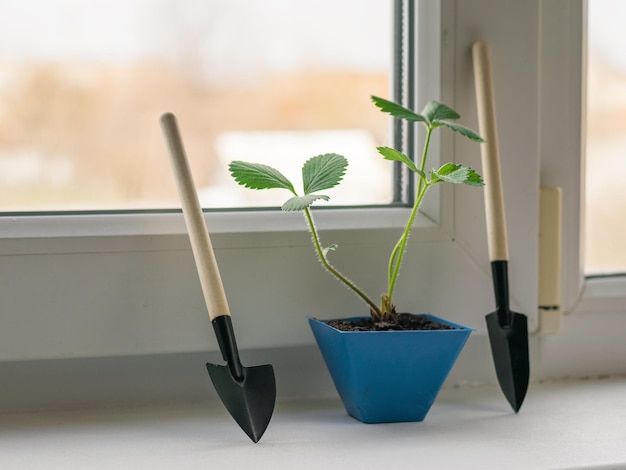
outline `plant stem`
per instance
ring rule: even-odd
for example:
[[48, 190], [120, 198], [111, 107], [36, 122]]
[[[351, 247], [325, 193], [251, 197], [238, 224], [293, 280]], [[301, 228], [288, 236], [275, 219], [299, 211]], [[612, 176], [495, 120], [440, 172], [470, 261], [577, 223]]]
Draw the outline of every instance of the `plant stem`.
[[319, 236], [312, 217], [310, 209], [307, 206], [304, 211], [318, 257], [324, 268], [337, 278], [341, 282], [363, 299], [378, 316], [382, 317], [381, 309], [362, 291], [350, 280], [331, 265], [328, 261], [322, 248]]
[[[427, 125], [427, 133], [424, 146], [420, 164], [420, 171], [424, 172], [431, 137], [433, 129], [430, 125]], [[417, 190], [418, 195], [424, 183], [428, 183], [425, 178], [421, 177], [420, 176], [418, 186], [418, 192]], [[415, 206], [419, 207], [419, 203], [416, 202]]]
[[[391, 306], [395, 286], [402, 262], [406, 249], [407, 242], [419, 208], [426, 192], [430, 185], [428, 180], [422, 176], [418, 175], [419, 180], [416, 197], [411, 213], [406, 225], [403, 233], [398, 242], [394, 248], [390, 257], [389, 268], [389, 281], [387, 295], [388, 301]], [[420, 170], [424, 172], [431, 136], [433, 128], [427, 125], [427, 133], [420, 164]]]
[[388, 265], [388, 286], [391, 285], [393, 275], [394, 267], [400, 247], [401, 243], [401, 240], [399, 240], [394, 247], [391, 253]]

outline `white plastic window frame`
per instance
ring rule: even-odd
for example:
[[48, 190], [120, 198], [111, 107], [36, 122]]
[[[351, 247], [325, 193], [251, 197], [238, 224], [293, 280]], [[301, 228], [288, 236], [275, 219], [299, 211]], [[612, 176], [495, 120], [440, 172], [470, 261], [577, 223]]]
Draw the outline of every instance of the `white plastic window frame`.
[[[4, 215], [0, 219], [0, 295], [3, 299], [0, 360], [104, 356], [189, 351], [213, 348], [212, 335], [197, 288], [197, 280], [181, 213], [150, 213]], [[260, 283], [259, 273], [252, 273], [248, 259], [251, 252], [268, 265], [285, 263], [284, 270], [293, 269], [288, 260], [306, 253], [301, 270], [307, 283], [329, 283], [324, 272], [316, 266], [305, 225], [300, 215], [268, 211], [208, 211], [206, 217], [227, 286], [234, 277], [246, 287], [246, 298], [230, 293], [233, 310], [248, 310], [233, 316], [250, 325], [248, 317], [268, 309], [267, 315], [285, 316], [281, 308], [252, 308], [247, 305], [268, 304], [271, 288]], [[408, 216], [409, 208], [391, 207], [387, 208], [316, 210], [317, 222], [327, 237], [340, 242], [342, 251], [354, 251], [348, 259], [363, 258], [364, 242], [389, 245], [398, 235]], [[438, 38], [441, 18], [439, 1], [420, 4], [422, 24], [430, 27], [422, 34], [429, 34], [430, 50], [419, 57], [428, 64], [421, 66], [420, 73], [429, 96], [441, 99], [440, 88], [441, 69]], [[298, 320], [297, 332], [259, 335], [257, 330], [242, 331], [239, 336], [244, 347], [283, 346], [310, 342], [310, 337], [301, 328], [302, 315], [291, 315]], [[449, 229], [421, 214], [412, 240], [451, 240]], [[451, 198], [448, 202], [429, 204], [429, 211], [435, 221], [441, 219], [439, 212], [450, 212]], [[174, 296], [178, 301], [181, 315], [177, 320], [167, 303]], [[306, 297], [311, 289], [285, 287]], [[160, 296], [169, 289], [176, 293], [166, 299]], [[443, 190], [435, 199], [446, 199]], [[144, 328], [144, 335], [138, 334], [135, 328]], [[294, 277], [285, 276], [285, 283]], [[345, 299], [336, 299], [339, 306]]]
[[[0, 360], [164, 353], [215, 349], [214, 338], [206, 317], [181, 214], [143, 214], [17, 217], [0, 220], [0, 293], [5, 327], [0, 331]], [[553, 172], [548, 155], [564, 137], [580, 136], [580, 119], [575, 127], [565, 119], [563, 133], [541, 131], [554, 108], [547, 103], [569, 102], [576, 80], [552, 90], [553, 81], [574, 71], [571, 64], [558, 68], [547, 53], [550, 43], [561, 49], [576, 37], [569, 25], [560, 28], [562, 9], [575, 13], [579, 2], [564, 0], [541, 2], [482, 0], [419, 1], [418, 104], [435, 97], [459, 110], [464, 124], [477, 128], [476, 109], [470, 49], [473, 41], [481, 39], [492, 43], [501, 156], [508, 224], [511, 262], [510, 269], [512, 308], [528, 315], [531, 332], [537, 331], [538, 209], [540, 184], [556, 184], [581, 195], [576, 175]], [[326, 317], [364, 314], [361, 304], [316, 265], [302, 218], [276, 212], [209, 212], [206, 217], [214, 240], [240, 342], [244, 348], [308, 345], [313, 341], [302, 318], [307, 315]], [[487, 253], [482, 192], [474, 188], [442, 186], [418, 221], [400, 281], [398, 302], [408, 310], [430, 311], [477, 328], [477, 341], [485, 342], [484, 315], [494, 309]], [[325, 240], [340, 244], [333, 256], [337, 265], [376, 295], [385, 276], [386, 257], [405, 220], [407, 208], [343, 209], [316, 211], [317, 221]], [[480, 168], [479, 147], [450, 133], [441, 135], [434, 148], [448, 158]], [[565, 296], [578, 298], [580, 270], [564, 275]], [[579, 206], [566, 206], [566, 227], [579, 226]], [[565, 253], [574, 245], [577, 252], [579, 240], [565, 240]], [[564, 271], [577, 262], [566, 256]], [[570, 156], [578, 162], [581, 151], [574, 148]], [[562, 114], [570, 117], [573, 103]], [[277, 331], [271, 327], [277, 320], [281, 326]]]
[[543, 35], [541, 89], [542, 103], [540, 112], [543, 131], [541, 135], [541, 186], [560, 186], [563, 190], [563, 212], [562, 309], [566, 315], [603, 314], [617, 314], [626, 313], [626, 276], [586, 278], [584, 270], [584, 242], [585, 138], [584, 132], [586, 72], [586, 22], [587, 0], [555, 0], [542, 3], [542, 31]]

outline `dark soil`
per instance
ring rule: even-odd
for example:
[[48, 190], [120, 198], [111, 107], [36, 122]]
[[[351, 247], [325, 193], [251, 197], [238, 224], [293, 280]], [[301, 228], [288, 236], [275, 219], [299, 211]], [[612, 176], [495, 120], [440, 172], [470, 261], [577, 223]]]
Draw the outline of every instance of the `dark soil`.
[[402, 330], [441, 330], [454, 329], [454, 327], [448, 325], [433, 321], [421, 315], [417, 315], [405, 313], [398, 314], [398, 323], [384, 322], [375, 322], [370, 318], [365, 318], [356, 322], [352, 322], [343, 320], [324, 320], [325, 323], [341, 331], [379, 331]]

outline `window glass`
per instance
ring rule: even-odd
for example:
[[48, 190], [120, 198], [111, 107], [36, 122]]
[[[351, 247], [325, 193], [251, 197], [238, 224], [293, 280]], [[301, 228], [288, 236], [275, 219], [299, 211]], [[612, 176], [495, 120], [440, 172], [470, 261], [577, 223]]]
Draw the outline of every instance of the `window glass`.
[[282, 204], [285, 196], [278, 191], [254, 192], [238, 187], [227, 174], [227, 163], [235, 158], [273, 164], [298, 181], [301, 162], [321, 152], [343, 153], [351, 162], [344, 184], [330, 193], [332, 204], [387, 204], [392, 198], [392, 166], [376, 154], [375, 145], [388, 144], [389, 122], [369, 101], [369, 94], [388, 96], [392, 49], [392, 2], [369, 0], [321, 0], [302, 2], [283, 0], [6, 0], [0, 3], [0, 211], [100, 210], [168, 208], [179, 206], [158, 120], [160, 114], [169, 110], [177, 115], [202, 202], [204, 207], [269, 206]]
[[586, 162], [585, 252], [585, 269], [588, 274], [626, 272], [626, 173], [626, 31], [622, 22], [626, 15], [626, 3], [621, 0], [594, 0], [588, 2], [588, 44]]

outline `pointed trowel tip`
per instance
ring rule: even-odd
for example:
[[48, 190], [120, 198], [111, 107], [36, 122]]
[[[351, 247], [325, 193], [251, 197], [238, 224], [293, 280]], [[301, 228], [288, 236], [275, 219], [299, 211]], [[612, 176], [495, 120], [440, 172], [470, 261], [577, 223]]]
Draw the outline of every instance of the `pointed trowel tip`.
[[515, 312], [511, 312], [512, 318], [511, 326], [507, 327], [500, 326], [497, 311], [486, 316], [489, 337], [496, 374], [501, 389], [507, 400], [515, 412], [519, 411], [525, 398], [529, 382], [529, 357], [527, 320], [526, 316]]
[[513, 410], [516, 414], [518, 413], [522, 405], [522, 403], [517, 403], [509, 401], [510, 404]]
[[517, 414], [521, 408], [526, 396], [528, 385], [528, 376], [522, 367], [522, 374], [513, 374], [513, 376], [508, 378], [514, 380], [500, 380], [504, 377], [498, 377], [500, 383], [501, 389], [512, 409]]
[[233, 377], [228, 366], [207, 363], [206, 365], [213, 384], [221, 400], [238, 425], [253, 442], [257, 443], [266, 431], [272, 416], [276, 399], [276, 385], [274, 371], [270, 364], [258, 366], [244, 367], [244, 379], [240, 381]]
[[264, 433], [263, 431], [262, 433], [258, 434], [247, 434], [254, 443], [258, 443]]
[[507, 399], [512, 408], [515, 413], [518, 413], [522, 406], [526, 393], [526, 389], [524, 389], [520, 395], [522, 396], [513, 396], [511, 397], [507, 396]]
[[[527, 390], [527, 384], [522, 381], [518, 380], [514, 384], [509, 380], [500, 380], [503, 378], [498, 377], [501, 389], [511, 407], [515, 413], [518, 413], [521, 408], [525, 398]], [[520, 377], [514, 377], [518, 379]]]

